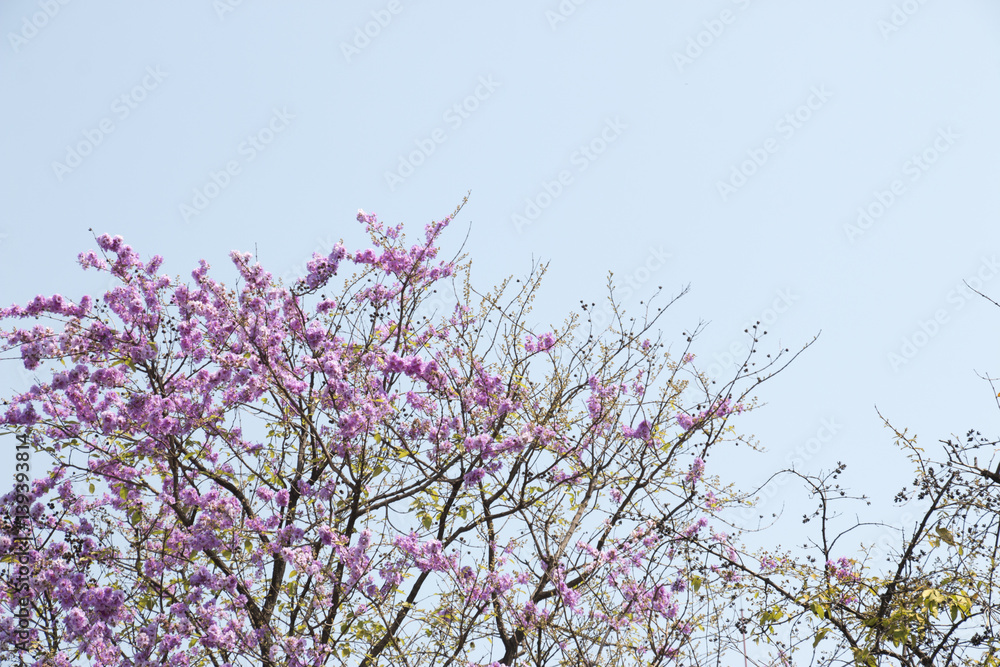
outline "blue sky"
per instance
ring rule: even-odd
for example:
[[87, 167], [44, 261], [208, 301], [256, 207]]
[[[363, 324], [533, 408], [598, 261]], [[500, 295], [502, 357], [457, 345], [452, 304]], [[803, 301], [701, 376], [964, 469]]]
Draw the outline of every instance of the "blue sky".
[[[683, 331], [710, 322], [694, 348], [702, 369], [720, 378], [732, 372], [749, 322], [766, 322], [765, 352], [802, 346], [823, 330], [818, 342], [759, 394], [768, 405], [736, 423], [769, 452], [717, 461], [746, 487], [792, 461], [811, 473], [846, 461], [846, 484], [890, 498], [910, 471], [874, 410], [919, 433], [925, 446], [970, 428], [995, 431], [997, 402], [978, 374], [1000, 375], [996, 341], [1000, 310], [967, 290], [964, 280], [1000, 301], [1000, 128], [1000, 5], [982, 0], [845, 0], [835, 3], [739, 1], [610, 3], [597, 0], [487, 3], [385, 1], [353, 3], [295, 2], [128, 3], [8, 0], [0, 6], [0, 122], [5, 140], [0, 162], [0, 303], [24, 302], [39, 293], [77, 296], [106, 288], [75, 266], [76, 253], [95, 247], [90, 232], [120, 234], [143, 255], [163, 254], [167, 271], [187, 276], [203, 257], [230, 280], [229, 250], [255, 251], [273, 274], [295, 276], [310, 256], [342, 238], [351, 249], [366, 243], [354, 216], [359, 208], [418, 228], [449, 213], [472, 190], [448, 244], [458, 247], [471, 223], [467, 246], [480, 287], [529, 270], [533, 259], [552, 262], [535, 314], [539, 321], [558, 323], [582, 300], [601, 300], [608, 270], [628, 289], [632, 308], [662, 285], [669, 294], [692, 285], [664, 322], [666, 338], [681, 344]], [[0, 377], [5, 393], [24, 386], [15, 364], [2, 363]], [[785, 486], [769, 502], [773, 510], [792, 492]]]

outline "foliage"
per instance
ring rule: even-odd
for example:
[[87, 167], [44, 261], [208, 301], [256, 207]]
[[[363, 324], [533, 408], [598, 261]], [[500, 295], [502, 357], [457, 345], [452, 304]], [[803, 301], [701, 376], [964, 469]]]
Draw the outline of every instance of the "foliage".
[[[203, 261], [187, 283], [160, 273], [161, 257], [145, 261], [119, 237], [98, 236], [99, 251], [80, 254], [82, 268], [106, 272], [115, 284], [101, 298], [72, 301], [57, 295], [0, 310], [2, 347], [35, 375], [35, 385], [5, 401], [0, 421], [15, 438], [15, 487], [0, 500], [0, 661], [39, 665], [251, 665], [305, 667], [324, 665], [660, 665], [779, 664], [898, 666], [999, 665], [994, 594], [1000, 536], [998, 443], [974, 431], [943, 442], [942, 456], [928, 456], [913, 437], [886, 422], [915, 467], [915, 480], [895, 497], [918, 517], [902, 526], [848, 517], [853, 506], [870, 515], [870, 501], [839, 486], [846, 466], [818, 474], [789, 470], [817, 503], [803, 518], [803, 547], [751, 549], [730, 518], [756, 501], [708, 472], [712, 458], [747, 440], [729, 422], [755, 405], [751, 391], [787, 366], [783, 351], [757, 367], [758, 328], [750, 329], [750, 354], [732, 379], [718, 386], [696, 370], [692, 346], [701, 326], [673, 353], [655, 330], [671, 302], [630, 319], [620, 307], [609, 276], [611, 329], [595, 332], [588, 303], [557, 327], [536, 327], [530, 313], [546, 267], [481, 294], [473, 289], [465, 258], [438, 261], [439, 240], [454, 215], [425, 226], [422, 242], [407, 246], [403, 232], [359, 211], [373, 247], [349, 253], [341, 244], [311, 260], [306, 277], [288, 287], [240, 252], [230, 254], [239, 278], [233, 289], [215, 280]], [[51, 460], [43, 475], [26, 463], [41, 453]], [[338, 287], [334, 280], [349, 265], [355, 271]]]
[[[99, 251], [80, 254], [81, 267], [109, 273], [118, 283], [99, 299], [45, 297], [0, 311], [2, 318], [34, 322], [0, 331], [5, 343], [36, 376], [36, 385], [6, 401], [1, 422], [52, 462], [47, 472], [4, 495], [0, 550], [8, 571], [0, 589], [0, 660], [47, 665], [465, 665], [470, 663], [552, 665], [652, 665], [703, 660], [707, 641], [721, 656], [740, 568], [735, 538], [714, 529], [724, 508], [746, 501], [705, 472], [710, 456], [739, 438], [728, 422], [753, 404], [749, 391], [781, 369], [776, 357], [752, 372], [749, 364], [719, 390], [693, 368], [690, 334], [680, 355], [671, 354], [653, 331], [665, 309], [648, 306], [640, 320], [628, 319], [610, 295], [616, 323], [606, 336], [588, 327], [587, 304], [558, 327], [537, 332], [528, 315], [545, 267], [479, 295], [468, 282], [468, 263], [438, 260], [438, 241], [452, 217], [426, 225], [423, 241], [407, 247], [401, 225], [387, 228], [374, 215], [358, 213], [374, 247], [350, 253], [339, 243], [328, 256], [315, 255], [303, 280], [285, 287], [245, 253], [231, 253], [240, 280], [234, 289], [212, 278], [204, 261], [185, 283], [160, 273], [161, 257], [145, 261], [119, 237], [97, 237]], [[435, 288], [464, 276], [452, 308], [436, 310]], [[962, 594], [981, 595], [958, 582], [933, 600], [946, 616]], [[338, 289], [333, 281], [348, 265], [355, 271]], [[825, 578], [831, 590], [849, 584]]]
[[[931, 459], [906, 432], [897, 430], [885, 421], [916, 466], [914, 483], [897, 494], [896, 502], [917, 511], [915, 524], [899, 526], [855, 520], [844, 527], [838, 505], [867, 500], [849, 495], [836, 482], [846, 466], [842, 465], [829, 474], [816, 476], [787, 471], [803, 480], [817, 502], [816, 511], [803, 517], [803, 523], [817, 525], [797, 557], [785, 552], [779, 561], [769, 555], [742, 553], [730, 564], [745, 578], [738, 585], [756, 612], [737, 621], [741, 637], [729, 637], [732, 648], [747, 638], [773, 648], [772, 654], [785, 659], [799, 653], [798, 664], [920, 667], [937, 665], [1000, 666], [1000, 646], [995, 628], [1000, 616], [995, 595], [1000, 539], [1000, 461], [997, 457], [997, 441], [983, 438], [979, 432], [969, 431], [964, 439], [943, 440], [943, 458]], [[850, 533], [875, 529], [881, 537], [852, 548], [842, 542]], [[979, 456], [989, 457], [986, 465], [979, 464]]]

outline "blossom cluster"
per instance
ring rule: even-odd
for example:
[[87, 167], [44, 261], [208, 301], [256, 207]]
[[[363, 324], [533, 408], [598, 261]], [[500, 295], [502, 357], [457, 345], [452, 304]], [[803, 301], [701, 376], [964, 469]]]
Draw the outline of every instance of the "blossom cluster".
[[860, 580], [860, 576], [855, 570], [855, 562], [851, 559], [844, 557], [838, 558], [840, 559], [827, 561], [826, 566], [827, 572], [831, 574], [838, 582], [845, 583], [853, 583]]
[[722, 418], [734, 413], [742, 413], [746, 408], [743, 404], [739, 403], [732, 406], [729, 397], [716, 402], [710, 407], [700, 411], [694, 415], [690, 415], [686, 413], [679, 413], [676, 417], [677, 422], [685, 431], [689, 431], [701, 424], [714, 417]]
[[[0, 496], [3, 510], [27, 498], [30, 514], [22, 527], [0, 520], [0, 561], [28, 542], [27, 576], [33, 615], [26, 632], [36, 664], [167, 665], [218, 664], [302, 667], [329, 664], [335, 650], [344, 658], [425, 643], [450, 644], [461, 661], [475, 657], [463, 639], [504, 628], [503, 642], [531, 651], [519, 636], [532, 629], [568, 657], [574, 649], [565, 629], [576, 622], [601, 623], [641, 662], [650, 654], [676, 658], [699, 619], [685, 615], [691, 570], [675, 554], [701, 540], [729, 545], [728, 536], [704, 537], [707, 511], [718, 509], [721, 499], [679, 500], [669, 520], [643, 515], [637, 503], [671, 502], [676, 485], [701, 481], [706, 463], [699, 456], [685, 476], [664, 460], [667, 411], [644, 398], [656, 349], [640, 336], [622, 345], [643, 362], [617, 362], [614, 349], [560, 354], [572, 338], [566, 330], [513, 338], [497, 353], [489, 318], [458, 302], [444, 317], [421, 309], [437, 281], [456, 275], [457, 265], [437, 260], [439, 239], [451, 217], [426, 225], [421, 243], [406, 245], [401, 226], [387, 227], [373, 214], [358, 211], [374, 247], [350, 252], [339, 243], [326, 256], [314, 254], [301, 281], [286, 287], [245, 252], [229, 254], [239, 281], [231, 288], [213, 278], [207, 261], [200, 262], [187, 282], [161, 273], [162, 257], [145, 261], [120, 237], [98, 236], [97, 249], [78, 256], [81, 268], [109, 273], [116, 285], [98, 298], [49, 296], [1, 309], [0, 349], [17, 352], [36, 383], [3, 403], [0, 425], [13, 430], [31, 426], [39, 449], [53, 454], [52, 472], [23, 491]], [[26, 658], [13, 609], [20, 594], [0, 581], [0, 661]], [[723, 399], [696, 416], [684, 428], [743, 409]], [[349, 265], [356, 275], [332, 298], [334, 278]], [[618, 517], [603, 524], [573, 518], [600, 510]], [[533, 361], [553, 374], [540, 390]], [[645, 632], [659, 639], [644, 648], [631, 639]]]

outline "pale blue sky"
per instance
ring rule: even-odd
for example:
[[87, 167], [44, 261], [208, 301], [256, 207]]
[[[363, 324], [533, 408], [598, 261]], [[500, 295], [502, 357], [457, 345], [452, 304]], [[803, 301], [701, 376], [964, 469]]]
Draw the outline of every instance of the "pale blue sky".
[[[760, 480], [815, 437], [803, 467], [812, 472], [845, 460], [847, 485], [892, 493], [910, 472], [874, 410], [920, 433], [925, 445], [973, 427], [996, 432], [996, 404], [976, 372], [1000, 375], [996, 342], [1000, 309], [961, 292], [963, 279], [982, 278], [982, 290], [1000, 301], [1000, 129], [1000, 6], [987, 0], [791, 2], [546, 2], [462, 3], [453, 1], [120, 3], [7, 0], [0, 6], [0, 125], [5, 139], [0, 159], [0, 303], [24, 302], [38, 293], [70, 295], [105, 288], [75, 266], [75, 255], [94, 246], [90, 232], [120, 234], [143, 255], [163, 254], [168, 272], [186, 275], [204, 257], [229, 278], [228, 251], [258, 249], [263, 263], [277, 275], [293, 275], [311, 254], [342, 238], [353, 249], [366, 241], [354, 219], [358, 207], [417, 227], [450, 213], [469, 189], [473, 192], [449, 242], [457, 246], [471, 221], [468, 247], [480, 287], [530, 268], [532, 257], [552, 262], [536, 316], [557, 323], [581, 300], [601, 299], [607, 270], [632, 283], [631, 307], [661, 284], [671, 293], [690, 283], [693, 288], [664, 322], [669, 341], [704, 319], [711, 322], [695, 349], [702, 367], [718, 375], [749, 320], [768, 320], [764, 350], [801, 347], [822, 329], [819, 342], [760, 394], [769, 406], [735, 423], [769, 450], [765, 457], [731, 459], [742, 483]], [[16, 367], [0, 364], [4, 393], [24, 384]], [[905, 338], [920, 348], [901, 363]], [[874, 216], [858, 226], [859, 207]]]

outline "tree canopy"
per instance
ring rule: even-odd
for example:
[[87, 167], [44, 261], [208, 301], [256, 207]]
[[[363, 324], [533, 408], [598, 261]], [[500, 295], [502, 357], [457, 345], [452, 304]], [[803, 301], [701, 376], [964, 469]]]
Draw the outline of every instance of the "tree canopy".
[[585, 302], [559, 325], [536, 326], [530, 311], [546, 267], [481, 292], [472, 286], [467, 258], [439, 259], [439, 241], [455, 214], [427, 225], [418, 243], [408, 244], [403, 229], [359, 211], [372, 247], [350, 252], [340, 244], [309, 262], [307, 276], [287, 286], [244, 253], [231, 253], [237, 282], [228, 288], [203, 261], [186, 282], [160, 273], [161, 256], [144, 259], [119, 237], [97, 236], [97, 250], [79, 255], [82, 268], [108, 273], [115, 285], [99, 298], [51, 296], [1, 310], [3, 348], [35, 375], [35, 385], [5, 399], [1, 417], [17, 466], [14, 487], [0, 499], [0, 661], [42, 665], [247, 665], [305, 667], [324, 665], [711, 665], [751, 661], [749, 646], [760, 646], [775, 664], [997, 665], [992, 592], [997, 552], [995, 444], [975, 434], [945, 443], [941, 461], [928, 456], [905, 431], [895, 435], [917, 470], [914, 485], [896, 498], [920, 509], [920, 519], [877, 547], [845, 544], [856, 524], [841, 526], [837, 507], [859, 501], [836, 486], [843, 467], [825, 474], [790, 471], [817, 500], [804, 549], [746, 548], [732, 517], [757, 501], [712, 473], [711, 457], [750, 440], [734, 429], [742, 413], [755, 408], [758, 388], [795, 358], [784, 349], [755, 362], [760, 334], [750, 329], [750, 355], [729, 381], [714, 383], [698, 370], [694, 347], [700, 325], [669, 346], [658, 329], [673, 299], [644, 302], [638, 317], [625, 314], [609, 283], [609, 330], [596, 331]]

